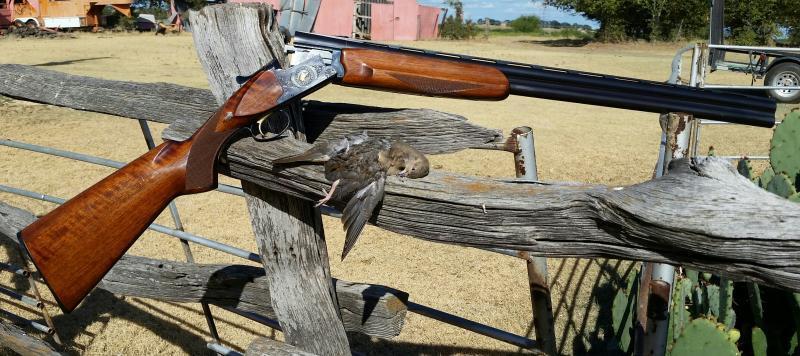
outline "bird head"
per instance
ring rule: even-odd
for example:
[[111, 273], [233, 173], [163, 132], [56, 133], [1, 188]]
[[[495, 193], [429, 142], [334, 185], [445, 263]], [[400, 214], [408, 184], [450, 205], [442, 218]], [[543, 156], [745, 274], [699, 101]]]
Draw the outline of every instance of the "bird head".
[[391, 145], [389, 155], [390, 159], [399, 172], [397, 174], [410, 178], [421, 178], [427, 176], [429, 172], [429, 162], [423, 153], [403, 142], [396, 142]]

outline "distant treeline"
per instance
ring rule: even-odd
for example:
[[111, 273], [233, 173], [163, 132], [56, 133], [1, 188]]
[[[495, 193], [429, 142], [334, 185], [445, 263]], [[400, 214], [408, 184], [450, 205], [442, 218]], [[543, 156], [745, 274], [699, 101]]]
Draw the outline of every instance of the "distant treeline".
[[[543, 28], [566, 29], [579, 29], [588, 31], [592, 31], [592, 27], [588, 25], [582, 24], [564, 22], [560, 22], [555, 20], [545, 21], [547, 20], [539, 20], [540, 27]], [[475, 22], [479, 25], [484, 25], [488, 21], [490, 25], [495, 26], [509, 26], [514, 21], [510, 20], [502, 20], [504, 21], [488, 18], [490, 19], [480, 19]]]
[[[544, 0], [544, 4], [577, 13], [600, 23], [600, 29], [595, 33], [596, 39], [603, 41], [619, 41], [643, 39], [671, 41], [707, 37], [709, 32], [710, 0], [591, 0]], [[749, 45], [773, 45], [777, 40], [787, 44], [800, 45], [800, 5], [797, 0], [725, 0], [725, 33], [729, 36], [725, 43]]]

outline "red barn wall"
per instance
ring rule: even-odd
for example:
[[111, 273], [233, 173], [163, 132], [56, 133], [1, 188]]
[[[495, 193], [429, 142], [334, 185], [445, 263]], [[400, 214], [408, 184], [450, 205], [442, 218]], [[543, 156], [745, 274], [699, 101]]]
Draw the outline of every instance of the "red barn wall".
[[[394, 0], [394, 4], [383, 4], [375, 3], [371, 4], [372, 22], [371, 39], [380, 41], [430, 39], [438, 37], [439, 8], [430, 6], [418, 5], [416, 0]], [[354, 0], [322, 0], [312, 31], [320, 34], [336, 36], [351, 36], [352, 32], [354, 9]], [[227, 0], [231, 2], [243, 3], [256, 2], [271, 4], [274, 8], [279, 9], [281, 0]]]
[[312, 30], [315, 33], [336, 36], [352, 36], [354, 9], [354, 4], [353, 0], [322, 0], [319, 11]]
[[438, 26], [441, 9], [436, 7], [419, 5], [419, 35], [417, 39], [434, 39], [438, 37]]
[[371, 27], [371, 39], [379, 41], [384, 40], [394, 40], [394, 4], [385, 4], [373, 3], [371, 6], [371, 14], [372, 18]]
[[418, 36], [419, 26], [419, 6], [415, 0], [394, 0], [394, 40], [416, 40]]

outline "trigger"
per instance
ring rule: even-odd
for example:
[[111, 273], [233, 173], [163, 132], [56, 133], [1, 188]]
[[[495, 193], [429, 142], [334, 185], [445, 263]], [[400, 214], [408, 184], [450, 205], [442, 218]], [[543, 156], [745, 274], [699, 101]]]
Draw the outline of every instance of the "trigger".
[[290, 123], [289, 114], [283, 109], [281, 109], [272, 113], [258, 121], [252, 123], [249, 129], [252, 138], [258, 141], [267, 141], [281, 137], [288, 129], [289, 131]]

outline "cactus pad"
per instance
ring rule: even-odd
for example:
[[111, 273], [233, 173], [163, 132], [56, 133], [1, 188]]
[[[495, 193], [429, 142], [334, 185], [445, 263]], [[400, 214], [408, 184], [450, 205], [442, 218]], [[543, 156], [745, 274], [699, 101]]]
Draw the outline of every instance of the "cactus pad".
[[787, 174], [783, 173], [778, 173], [769, 183], [766, 189], [771, 192], [784, 198], [788, 198], [793, 195], [797, 193], [795, 188], [790, 178]]
[[751, 335], [753, 350], [753, 356], [767, 356], [767, 348], [768, 344], [766, 335], [761, 328], [757, 327], [753, 327]]
[[626, 296], [622, 290], [619, 290], [614, 299], [612, 307], [612, 314], [614, 333], [620, 350], [627, 352], [630, 348], [632, 339], [631, 338], [631, 334], [633, 323], [633, 316], [634, 312], [633, 307], [635, 298]]
[[773, 169], [771, 166], [766, 168], [760, 177], [758, 183], [761, 188], [766, 189], [770, 181], [774, 178], [775, 174]]
[[673, 343], [674, 342], [691, 319], [691, 315], [687, 309], [686, 302], [686, 298], [690, 296], [694, 282], [688, 278], [680, 278], [675, 284], [671, 301], [672, 305], [670, 309], [671, 313], [669, 319], [668, 342]]
[[719, 299], [720, 297], [719, 306], [719, 312], [718, 317], [719, 321], [725, 325], [727, 330], [736, 330], [734, 328], [736, 317], [735, 311], [732, 309], [734, 284], [730, 279], [724, 278], [720, 278]]
[[797, 183], [797, 177], [800, 172], [800, 112], [794, 112], [787, 114], [782, 122], [775, 128], [771, 142], [770, 149], [770, 163], [776, 173], [782, 172], [787, 174], [792, 184]]
[[686, 327], [676, 341], [671, 350], [671, 356], [698, 355], [712, 354], [717, 355], [738, 355], [738, 351], [735, 342], [733, 342], [728, 332], [724, 331], [724, 326], [707, 319], [701, 318], [692, 320]]
[[699, 273], [697, 270], [689, 269], [688, 268], [684, 270], [687, 278], [692, 281], [692, 287], [694, 287], [698, 286], [699, 282]]
[[753, 180], [755, 177], [755, 173], [753, 169], [752, 165], [750, 161], [746, 159], [740, 159], [737, 165], [737, 171], [743, 176], [749, 179]]
[[707, 315], [716, 317], [719, 321], [720, 311], [720, 287], [716, 285], [712, 284], [705, 285], [705, 295], [707, 299], [707, 303], [708, 309], [705, 314]]
[[614, 332], [617, 345], [622, 352], [627, 352], [631, 346], [634, 317], [634, 309], [636, 298], [638, 282], [638, 273], [629, 273], [626, 282], [625, 289], [619, 289], [612, 304], [612, 319]]

